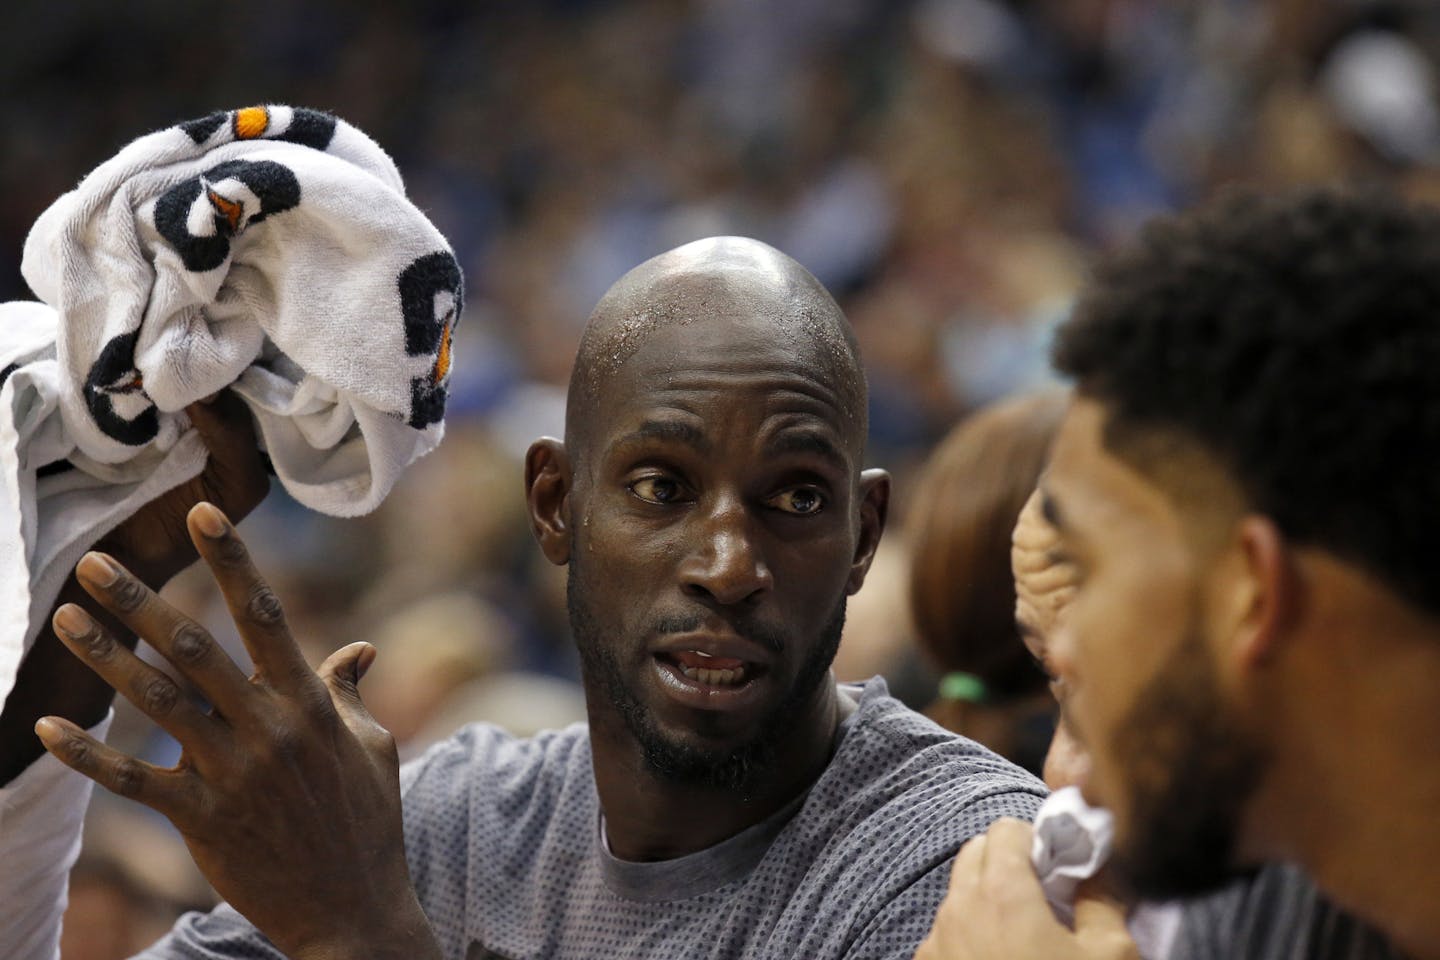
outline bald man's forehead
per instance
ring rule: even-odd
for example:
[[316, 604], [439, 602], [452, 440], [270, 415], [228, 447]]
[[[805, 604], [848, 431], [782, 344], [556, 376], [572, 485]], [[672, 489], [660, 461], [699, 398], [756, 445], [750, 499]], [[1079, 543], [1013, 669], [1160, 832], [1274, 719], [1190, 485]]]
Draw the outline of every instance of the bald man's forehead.
[[668, 361], [676, 370], [717, 361], [737, 361], [748, 351], [764, 362], [787, 361], [834, 391], [837, 406], [863, 442], [866, 428], [866, 388], [853, 335], [843, 314], [825, 289], [800, 264], [764, 244], [739, 238], [714, 238], [678, 248], [637, 267], [618, 282], [600, 303], [587, 326], [572, 379], [567, 414], [571, 427], [589, 421], [605, 386], [635, 375], [628, 369], [633, 358], [664, 330], [657, 344], [659, 355], [647, 361], [647, 376], [663, 370]]
[[624, 409], [647, 406], [692, 389], [761, 389], [746, 402], [766, 404], [802, 395], [812, 398], [815, 412], [831, 423], [857, 458], [864, 446], [865, 416], [862, 385], [854, 368], [827, 350], [824, 339], [809, 335], [804, 326], [739, 316], [659, 326], [637, 338], [629, 355], [614, 361], [600, 358], [596, 369], [609, 368], [609, 375], [598, 377], [592, 411], [603, 411], [607, 421]]

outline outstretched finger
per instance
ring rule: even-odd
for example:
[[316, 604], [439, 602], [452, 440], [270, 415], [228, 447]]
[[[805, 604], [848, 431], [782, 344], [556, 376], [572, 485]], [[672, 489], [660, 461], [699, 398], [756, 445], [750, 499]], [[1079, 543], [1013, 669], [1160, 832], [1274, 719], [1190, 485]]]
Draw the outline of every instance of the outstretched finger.
[[315, 683], [316, 678], [291, 634], [280, 602], [252, 562], [248, 550], [231, 523], [215, 505], [203, 501], [190, 510], [187, 521], [192, 539], [201, 556], [209, 566], [258, 673], [270, 683], [293, 691]]
[[201, 626], [179, 612], [107, 554], [92, 552], [84, 556], [76, 567], [77, 578], [86, 591], [130, 629], [168, 659], [223, 716], [240, 716], [255, 695], [252, 686], [240, 669]]
[[97, 740], [69, 721], [54, 717], [43, 717], [36, 723], [35, 732], [49, 752], [61, 762], [116, 794], [144, 804], [172, 820], [182, 819], [194, 801], [196, 781], [187, 770], [159, 768], [124, 754]]
[[219, 745], [217, 739], [227, 736], [224, 723], [205, 713], [190, 700], [170, 676], [146, 663], [120, 643], [78, 605], [66, 604], [58, 608], [53, 619], [56, 634], [71, 652], [173, 737], [191, 754], [201, 758], [213, 755]]

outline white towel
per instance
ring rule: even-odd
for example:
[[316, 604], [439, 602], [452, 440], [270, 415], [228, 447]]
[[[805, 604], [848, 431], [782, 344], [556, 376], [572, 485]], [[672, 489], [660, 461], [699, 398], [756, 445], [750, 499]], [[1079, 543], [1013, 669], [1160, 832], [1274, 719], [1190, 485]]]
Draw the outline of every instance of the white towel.
[[254, 414], [259, 439], [284, 487], [303, 505], [336, 516], [356, 516], [377, 507], [404, 468], [440, 442], [449, 377], [451, 337], [462, 307], [461, 271], [445, 239], [407, 198], [396, 165], [370, 137], [334, 116], [302, 108], [269, 105], [219, 113], [140, 137], [43, 212], [26, 240], [21, 273], [42, 303], [0, 303], [0, 708], [13, 685], [16, 669], [74, 564], [93, 543], [149, 500], [200, 473], [206, 453], [182, 408], [229, 385]]
[[1074, 924], [1073, 902], [1080, 883], [1096, 874], [1109, 856], [1113, 829], [1113, 817], [1106, 809], [1088, 806], [1078, 788], [1071, 786], [1059, 789], [1046, 798], [1035, 818], [1031, 857], [1047, 899], [1059, 918], [1067, 924]]
[[[1074, 925], [1074, 899], [1080, 883], [1098, 873], [1110, 856], [1113, 839], [1113, 816], [1107, 809], [1089, 806], [1077, 786], [1067, 786], [1053, 792], [1042, 804], [1035, 818], [1031, 857], [1046, 897], [1057, 917], [1069, 927]], [[1131, 910], [1127, 918], [1127, 926], [1143, 960], [1164, 960], [1169, 954], [1181, 920], [1180, 907], [1172, 902], [1142, 901]]]

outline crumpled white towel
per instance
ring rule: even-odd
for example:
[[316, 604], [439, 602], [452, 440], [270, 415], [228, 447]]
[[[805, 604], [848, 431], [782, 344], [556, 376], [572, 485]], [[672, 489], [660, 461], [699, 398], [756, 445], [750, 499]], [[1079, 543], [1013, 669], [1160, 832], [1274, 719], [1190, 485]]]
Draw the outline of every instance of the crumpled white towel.
[[1113, 819], [1109, 811], [1087, 805], [1078, 788], [1071, 786], [1056, 790], [1043, 802], [1034, 822], [1031, 857], [1047, 899], [1059, 918], [1068, 924], [1074, 924], [1073, 904], [1079, 884], [1097, 873], [1109, 856], [1113, 831]]
[[[1062, 922], [1073, 927], [1075, 896], [1080, 883], [1098, 873], [1110, 856], [1113, 839], [1113, 818], [1109, 810], [1088, 805], [1077, 787], [1067, 786], [1053, 792], [1042, 804], [1034, 820], [1031, 859], [1051, 908]], [[1172, 903], [1143, 901], [1134, 908], [1127, 919], [1127, 926], [1144, 960], [1161, 960], [1168, 956], [1181, 919], [1178, 906]]]
[[86, 549], [145, 502], [200, 473], [206, 453], [182, 408], [229, 385], [247, 403], [278, 479], [299, 502], [330, 515], [355, 516], [377, 507], [405, 467], [440, 442], [449, 377], [451, 337], [462, 307], [461, 271], [445, 239], [406, 197], [398, 170], [383, 150], [360, 130], [326, 113], [268, 105], [215, 114], [135, 139], [42, 213], [26, 240], [21, 272], [42, 303], [0, 303], [0, 708], [13, 685], [15, 671], [70, 570]]

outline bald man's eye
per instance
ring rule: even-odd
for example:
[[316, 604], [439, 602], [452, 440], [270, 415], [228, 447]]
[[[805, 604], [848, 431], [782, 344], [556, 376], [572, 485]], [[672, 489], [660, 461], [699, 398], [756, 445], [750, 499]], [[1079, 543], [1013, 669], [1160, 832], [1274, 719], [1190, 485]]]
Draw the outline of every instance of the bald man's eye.
[[820, 512], [824, 505], [824, 498], [816, 489], [808, 487], [798, 487], [785, 490], [773, 496], [766, 501], [768, 505], [787, 513], [800, 516], [808, 516]]
[[667, 504], [681, 502], [686, 498], [683, 486], [677, 481], [671, 478], [662, 476], [648, 476], [631, 483], [628, 488], [635, 496], [644, 501], [657, 504]]

